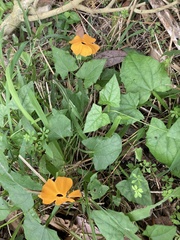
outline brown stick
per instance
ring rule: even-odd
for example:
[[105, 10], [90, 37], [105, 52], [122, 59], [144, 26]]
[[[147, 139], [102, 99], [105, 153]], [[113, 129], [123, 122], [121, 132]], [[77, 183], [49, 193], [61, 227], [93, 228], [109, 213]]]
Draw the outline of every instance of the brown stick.
[[[111, 0], [111, 2], [105, 7], [101, 9], [91, 9], [81, 4], [84, 0], [73, 0], [66, 4], [56, 9], [54, 9], [50, 11], [39, 14], [35, 10], [34, 15], [29, 15], [28, 18], [29, 21], [35, 21], [44, 19], [55, 16], [61, 13], [74, 9], [80, 10], [91, 14], [101, 13], [120, 12], [126, 10], [130, 11], [132, 10], [132, 6], [128, 7], [114, 8], [112, 8], [114, 3], [115, 3], [115, 0]], [[24, 21], [22, 8], [26, 11], [33, 3], [33, 2], [37, 2], [37, 0], [14, 0], [14, 5], [12, 13], [7, 17], [1, 25], [0, 27], [0, 31], [4, 30], [4, 35], [9, 35], [19, 26], [22, 21]], [[180, 1], [180, 0], [175, 0], [174, 2], [154, 9], [148, 10], [139, 10], [138, 8], [141, 6], [145, 5], [145, 2], [136, 5], [135, 9], [133, 9], [134, 12], [139, 14], [156, 13], [173, 6], [179, 3]], [[17, 3], [20, 2], [20, 4]]]

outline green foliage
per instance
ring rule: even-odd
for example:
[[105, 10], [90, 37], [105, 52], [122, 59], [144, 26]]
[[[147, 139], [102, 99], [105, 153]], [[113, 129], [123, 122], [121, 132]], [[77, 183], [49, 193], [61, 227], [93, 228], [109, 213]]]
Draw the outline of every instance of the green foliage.
[[[177, 124], [172, 125], [170, 129], [167, 129], [164, 123], [160, 120], [156, 118], [152, 118], [149, 128], [147, 132], [147, 137], [146, 144], [150, 151], [158, 161], [170, 167], [174, 162], [179, 150], [180, 146], [180, 142], [175, 139], [179, 137], [178, 135], [178, 128], [176, 128]], [[177, 161], [176, 159], [176, 167], [177, 165], [178, 159]], [[172, 138], [172, 132], [174, 133]], [[174, 128], [175, 129], [177, 129], [176, 133]], [[179, 171], [179, 166], [178, 168], [178, 173]], [[170, 131], [170, 136], [169, 134]]]
[[77, 66], [75, 58], [70, 55], [70, 53], [61, 49], [55, 48], [57, 47], [52, 47], [52, 51], [53, 57], [55, 63], [56, 73], [60, 75], [63, 80], [67, 77], [68, 73], [77, 70], [78, 66]]
[[80, 68], [76, 74], [76, 77], [84, 80], [85, 89], [96, 83], [101, 74], [106, 61], [107, 60], [101, 59], [103, 60], [96, 59], [98, 60], [94, 59], [84, 63], [81, 68]]
[[50, 229], [45, 226], [43, 226], [40, 224], [40, 220], [38, 218], [35, 214], [36, 213], [29, 212], [25, 217], [24, 223], [23, 226], [25, 233], [26, 238], [27, 240], [31, 240], [33, 238], [35, 240], [43, 239], [54, 240], [59, 240], [60, 238], [58, 237], [56, 232]]
[[131, 220], [132, 221], [138, 221], [146, 218], [151, 216], [151, 213], [152, 209], [153, 209], [159, 206], [165, 202], [169, 199], [174, 198], [172, 199], [179, 198], [180, 196], [180, 187], [178, 187], [176, 188], [167, 194], [165, 198], [164, 198], [159, 202], [156, 203], [152, 205], [147, 206], [143, 208], [134, 210], [130, 212], [127, 214]]
[[52, 111], [52, 115], [48, 118], [49, 126], [49, 132], [48, 136], [50, 140], [60, 139], [61, 138], [72, 136], [71, 122], [61, 111], [53, 110]]
[[173, 240], [175, 236], [176, 232], [176, 227], [174, 226], [155, 225], [151, 226], [147, 226], [146, 230], [143, 232], [143, 236], [144, 235], [148, 237], [153, 240], [162, 240], [160, 239], [169, 240]]
[[120, 94], [119, 85], [116, 76], [114, 75], [105, 86], [100, 92], [100, 98], [98, 103], [102, 105], [106, 105], [114, 107], [118, 107], [120, 103]]
[[[67, 33], [73, 24], [80, 21], [79, 15], [74, 12], [65, 12], [49, 23], [37, 24], [35, 34], [31, 29], [26, 15], [25, 24], [20, 30], [20, 36], [23, 29], [29, 41], [21, 43], [20, 38], [13, 37], [13, 51], [7, 50], [8, 65], [4, 60], [4, 39], [0, 37], [0, 64], [2, 68], [2, 74], [0, 104], [0, 182], [2, 190], [0, 200], [0, 220], [3, 221], [13, 210], [20, 210], [23, 217], [22, 224], [24, 231], [23, 236], [28, 240], [35, 239], [60, 239], [56, 232], [48, 227], [49, 219], [44, 226], [40, 219], [40, 201], [36, 193], [42, 190], [41, 177], [33, 175], [37, 172], [42, 174], [45, 179], [60, 176], [68, 176], [76, 179], [76, 183], [85, 192], [79, 204], [82, 204], [83, 214], [87, 214], [92, 233], [92, 238], [96, 239], [94, 223], [106, 239], [117, 240], [126, 237], [133, 240], [140, 239], [140, 235], [144, 235], [152, 239], [171, 239], [175, 237], [176, 228], [161, 225], [147, 226], [145, 230], [138, 227], [138, 222], [150, 216], [154, 208], [180, 197], [180, 190], [175, 180], [180, 177], [180, 129], [180, 113], [177, 104], [178, 90], [170, 89], [171, 82], [166, 69], [166, 63], [160, 63], [152, 58], [140, 54], [131, 50], [127, 51], [127, 55], [122, 64], [121, 71], [117, 68], [105, 68], [106, 59], [80, 58], [72, 56], [68, 46], [69, 37]], [[154, 172], [159, 178], [162, 185], [161, 189], [163, 199], [159, 202], [152, 204], [151, 195], [148, 182], [149, 176], [154, 177]], [[2, 16], [13, 4], [7, 3], [0, 3], [0, 21]], [[131, 36], [127, 34], [133, 23], [126, 28], [122, 35], [119, 45], [127, 38]], [[178, 225], [180, 217], [177, 210], [171, 217], [174, 224]], [[158, 162], [165, 165], [170, 169], [159, 174]], [[18, 155], [23, 156], [31, 167], [31, 171], [19, 160]], [[126, 205], [130, 207], [135, 206], [133, 211], [126, 209], [126, 216], [122, 211]], [[145, 143], [155, 159], [146, 155]], [[52, 51], [43, 49], [44, 44], [48, 44]], [[59, 39], [66, 39], [66, 44], [59, 44]], [[43, 55], [37, 51], [37, 44], [43, 51]], [[145, 207], [136, 209], [136, 203]], [[74, 232], [72, 234], [77, 239], [81, 239]], [[172, 51], [166, 55], [178, 54]], [[103, 210], [98, 202], [103, 203]], [[118, 211], [110, 210], [112, 206]], [[51, 217], [56, 214], [52, 210]], [[125, 11], [123, 17], [128, 17]], [[57, 27], [57, 34], [53, 33]], [[16, 230], [12, 238], [16, 237]], [[171, 104], [167, 103], [169, 97]], [[51, 211], [50, 207], [45, 211]], [[61, 50], [60, 45], [65, 47]]]
[[108, 114], [102, 112], [102, 107], [95, 104], [93, 104], [92, 107], [87, 116], [84, 129], [84, 133], [95, 131], [101, 127], [105, 126], [110, 123], [110, 120]]
[[133, 93], [139, 93], [139, 104], [142, 104], [146, 102], [149, 98], [151, 94], [154, 90], [158, 92], [164, 92], [170, 89], [170, 87], [169, 87], [171, 83], [163, 64], [153, 59], [153, 58], [141, 55], [134, 51], [131, 51], [127, 56], [123, 62], [121, 71], [120, 75], [121, 79], [124, 84], [127, 91]]
[[178, 118], [174, 124], [173, 124], [169, 130], [167, 135], [169, 138], [173, 138], [179, 140], [180, 140], [180, 118]]
[[148, 183], [141, 172], [138, 168], [133, 171], [128, 179], [129, 180], [124, 180], [120, 182], [116, 185], [116, 187], [121, 193], [124, 196], [130, 201], [135, 202], [141, 205], [151, 205], [152, 203], [151, 196], [149, 188]]
[[123, 124], [127, 125], [132, 124], [143, 119], [144, 117], [141, 112], [137, 109], [139, 102], [139, 95], [136, 93], [126, 93], [128, 94], [121, 95], [121, 97], [120, 106], [117, 108], [112, 108], [112, 113], [110, 113], [112, 120], [112, 122], [117, 115], [121, 117], [121, 124]]
[[103, 210], [93, 210], [91, 216], [92, 217], [99, 229], [101, 233], [105, 238], [107, 240], [115, 240], [120, 239], [118, 240], [123, 240], [125, 236], [132, 240], [139, 240], [140, 238], [135, 235], [135, 234], [138, 229], [135, 225], [133, 225], [129, 219], [125, 214], [117, 212], [110, 210], [105, 211]]
[[26, 212], [33, 207], [34, 203], [31, 193], [30, 193], [20, 184], [16, 180], [9, 172], [9, 170], [7, 160], [5, 156], [1, 153], [0, 156], [0, 182], [4, 189], [5, 189], [8, 191], [10, 200], [14, 203], [16, 207], [20, 208], [25, 212]]
[[82, 142], [91, 152], [93, 159], [94, 166], [97, 171], [105, 169], [116, 160], [119, 155], [121, 151], [122, 147], [121, 139], [118, 134], [114, 134], [113, 136], [109, 138], [105, 137], [93, 137], [83, 140]]
[[9, 207], [7, 203], [1, 196], [0, 198], [0, 213], [1, 211], [0, 217], [0, 221], [5, 220], [3, 219], [7, 219], [6, 218], [11, 211], [10, 206]]
[[99, 199], [105, 195], [109, 189], [110, 188], [106, 185], [103, 185], [97, 178], [97, 173], [96, 173], [92, 175], [90, 179], [90, 182], [88, 184], [88, 189], [91, 195], [93, 200], [98, 199]]

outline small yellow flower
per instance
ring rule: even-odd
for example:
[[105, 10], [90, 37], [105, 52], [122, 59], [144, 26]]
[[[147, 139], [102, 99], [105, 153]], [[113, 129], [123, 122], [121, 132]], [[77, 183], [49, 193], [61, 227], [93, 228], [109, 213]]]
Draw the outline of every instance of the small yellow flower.
[[71, 178], [61, 177], [57, 177], [57, 178], [54, 182], [52, 179], [48, 179], [46, 183], [43, 185], [41, 193], [37, 196], [43, 200], [43, 204], [50, 204], [54, 202], [55, 200], [55, 205], [60, 205], [66, 202], [72, 202], [76, 201], [72, 198], [77, 198], [82, 197], [80, 190], [76, 190], [68, 194], [68, 192], [72, 186], [73, 184], [73, 182]]
[[82, 37], [78, 36], [78, 35], [74, 37], [75, 38], [68, 43], [72, 44], [71, 49], [75, 55], [79, 55], [84, 56], [84, 57], [89, 56], [96, 53], [100, 48], [97, 44], [93, 43], [97, 40], [94, 38], [93, 38], [86, 34], [85, 33]]

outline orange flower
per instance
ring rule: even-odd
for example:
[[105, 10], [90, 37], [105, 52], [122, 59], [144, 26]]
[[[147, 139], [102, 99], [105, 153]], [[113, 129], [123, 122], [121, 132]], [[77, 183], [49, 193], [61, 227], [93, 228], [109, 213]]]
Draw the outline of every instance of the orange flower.
[[82, 197], [80, 190], [76, 190], [68, 194], [67, 194], [73, 184], [73, 182], [71, 178], [61, 177], [57, 177], [57, 178], [54, 182], [52, 179], [48, 179], [46, 183], [43, 185], [41, 193], [37, 196], [43, 200], [43, 204], [50, 204], [54, 202], [55, 200], [55, 205], [60, 205], [66, 202], [72, 202], [76, 201], [72, 198], [75, 198]]
[[79, 55], [84, 56], [84, 57], [89, 56], [96, 53], [100, 48], [97, 44], [95, 44], [93, 43], [97, 40], [94, 38], [93, 38], [86, 34], [85, 33], [82, 37], [78, 36], [78, 35], [74, 37], [75, 38], [68, 43], [72, 44], [71, 49], [75, 55]]

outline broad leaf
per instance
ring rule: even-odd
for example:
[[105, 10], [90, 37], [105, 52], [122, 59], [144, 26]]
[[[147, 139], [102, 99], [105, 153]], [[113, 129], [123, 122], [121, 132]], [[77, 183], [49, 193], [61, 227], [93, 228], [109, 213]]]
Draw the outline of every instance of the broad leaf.
[[139, 221], [146, 218], [150, 217], [152, 213], [152, 209], [156, 208], [156, 207], [160, 206], [166, 201], [171, 198], [171, 199], [174, 198], [180, 198], [180, 187], [175, 188], [172, 192], [171, 192], [162, 200], [152, 205], [150, 205], [146, 207], [138, 209], [132, 211], [127, 214], [131, 220], [132, 221]]
[[179, 149], [176, 156], [175, 157], [170, 167], [170, 169], [173, 175], [174, 175], [180, 178], [180, 149]]
[[92, 85], [97, 81], [101, 74], [105, 64], [106, 60], [98, 60], [94, 59], [87, 62], [86, 61], [76, 74], [76, 77], [80, 78], [84, 80], [84, 84], [86, 88], [90, 87]]
[[132, 223], [126, 215], [120, 212], [116, 212], [111, 210], [104, 211], [106, 210], [94, 210], [92, 213], [91, 217], [92, 217], [99, 229], [101, 233], [105, 238], [107, 240], [124, 240], [124, 236], [132, 240], [139, 240], [140, 238], [135, 235], [135, 232], [139, 229], [134, 225]]
[[[129, 180], [124, 180], [120, 182], [116, 185], [116, 188], [120, 191], [122, 195], [128, 199], [130, 201], [137, 203], [141, 205], [151, 205], [152, 203], [150, 191], [148, 184], [148, 183], [141, 172], [139, 168], [138, 168], [133, 171], [128, 179]], [[137, 191], [135, 191], [136, 187], [134, 186], [137, 186]], [[139, 195], [138, 193], [138, 189], [142, 189], [139, 191]]]
[[50, 162], [53, 166], [57, 168], [62, 168], [60, 167], [64, 166], [64, 157], [63, 152], [60, 146], [57, 141], [52, 141], [47, 144], [45, 142], [44, 147], [44, 148], [46, 152], [46, 155], [47, 159], [46, 157], [47, 162]]
[[176, 122], [173, 124], [168, 133], [167, 136], [171, 138], [177, 139], [178, 142], [180, 139], [180, 118], [178, 118]]
[[76, 59], [68, 52], [58, 48], [54, 47], [53, 46], [52, 51], [55, 64], [56, 72], [58, 74], [60, 74], [61, 78], [64, 79], [67, 77], [69, 72], [72, 72], [78, 69], [78, 67], [76, 63]]
[[143, 235], [147, 236], [148, 237], [150, 238], [148, 239], [155, 240], [173, 240], [176, 234], [176, 227], [174, 226], [155, 225], [151, 226], [147, 226], [145, 232], [144, 230]]
[[108, 105], [114, 107], [118, 107], [120, 103], [120, 89], [116, 76], [114, 75], [105, 86], [100, 92], [100, 99], [98, 103], [102, 105]]
[[21, 185], [23, 187], [27, 189], [36, 191], [40, 191], [42, 187], [42, 184], [31, 179], [30, 176], [26, 175], [21, 175], [20, 173], [16, 172], [11, 172], [11, 175], [15, 181]]
[[14, 179], [9, 172], [8, 163], [7, 165], [7, 160], [3, 154], [1, 152], [0, 157], [0, 182], [3, 187], [7, 192], [8, 190], [10, 200], [14, 203], [16, 207], [20, 208], [25, 212], [26, 212], [31, 208], [33, 207], [34, 203], [33, 199], [31, 194]]
[[0, 221], [5, 220], [9, 213], [11, 212], [10, 207], [5, 200], [1, 197], [0, 198]]
[[112, 108], [112, 112], [110, 115], [112, 121], [114, 120], [117, 115], [121, 117], [121, 124], [125, 124], [127, 125], [132, 124], [143, 119], [144, 119], [144, 117], [141, 112], [137, 109], [137, 107], [139, 103], [139, 95], [136, 93], [129, 93], [121, 95], [121, 97], [120, 106], [117, 108]]
[[32, 215], [28, 213], [25, 217], [25, 218], [23, 226], [25, 234], [26, 239], [29, 240], [49, 240], [60, 240], [60, 239], [57, 234], [57, 232], [50, 229], [45, 226], [42, 226], [35, 215], [34, 218]]
[[[167, 166], [171, 166], [176, 156], [178, 151], [180, 148], [180, 141], [178, 141], [178, 140], [168, 136], [169, 131], [172, 129], [168, 130], [162, 121], [156, 118], [152, 118], [149, 128], [147, 132], [146, 141], [146, 145], [155, 158], [160, 162], [167, 165]], [[170, 127], [173, 128], [173, 127], [174, 126]]]
[[88, 189], [91, 195], [93, 200], [98, 199], [104, 196], [109, 189], [110, 188], [106, 185], [103, 185], [97, 178], [97, 173], [95, 173], [95, 174], [91, 176], [90, 181], [88, 184]]
[[122, 144], [120, 136], [118, 134], [114, 134], [111, 138], [103, 137], [94, 137], [83, 140], [82, 142], [88, 149], [92, 151], [93, 155], [93, 161], [95, 168], [97, 171], [106, 169], [107, 167], [115, 161], [121, 152], [122, 148]]
[[121, 79], [125, 86], [127, 92], [139, 93], [140, 99], [140, 104], [142, 104], [146, 102], [149, 98], [153, 90], [160, 92], [164, 92], [170, 89], [171, 82], [163, 63], [161, 63], [151, 57], [147, 56], [144, 56], [134, 51], [130, 51], [132, 52], [129, 52], [122, 64], [121, 73], [120, 72]]
[[110, 121], [109, 117], [106, 113], [102, 113], [102, 107], [95, 104], [93, 104], [92, 107], [87, 116], [86, 119], [84, 130], [84, 133], [91, 132], [91, 131], [95, 131], [101, 127], [102, 127], [110, 123]]
[[34, 83], [32, 81], [22, 87], [18, 92], [18, 96], [20, 99], [23, 106], [26, 110], [28, 113], [32, 113], [35, 110], [30, 98], [28, 93], [31, 91], [33, 92], [34, 88], [33, 89]]
[[53, 140], [62, 138], [67, 137], [72, 135], [71, 125], [71, 121], [60, 111], [54, 110], [53, 109], [52, 114], [48, 119], [49, 125], [49, 134], [48, 136], [50, 140]]

